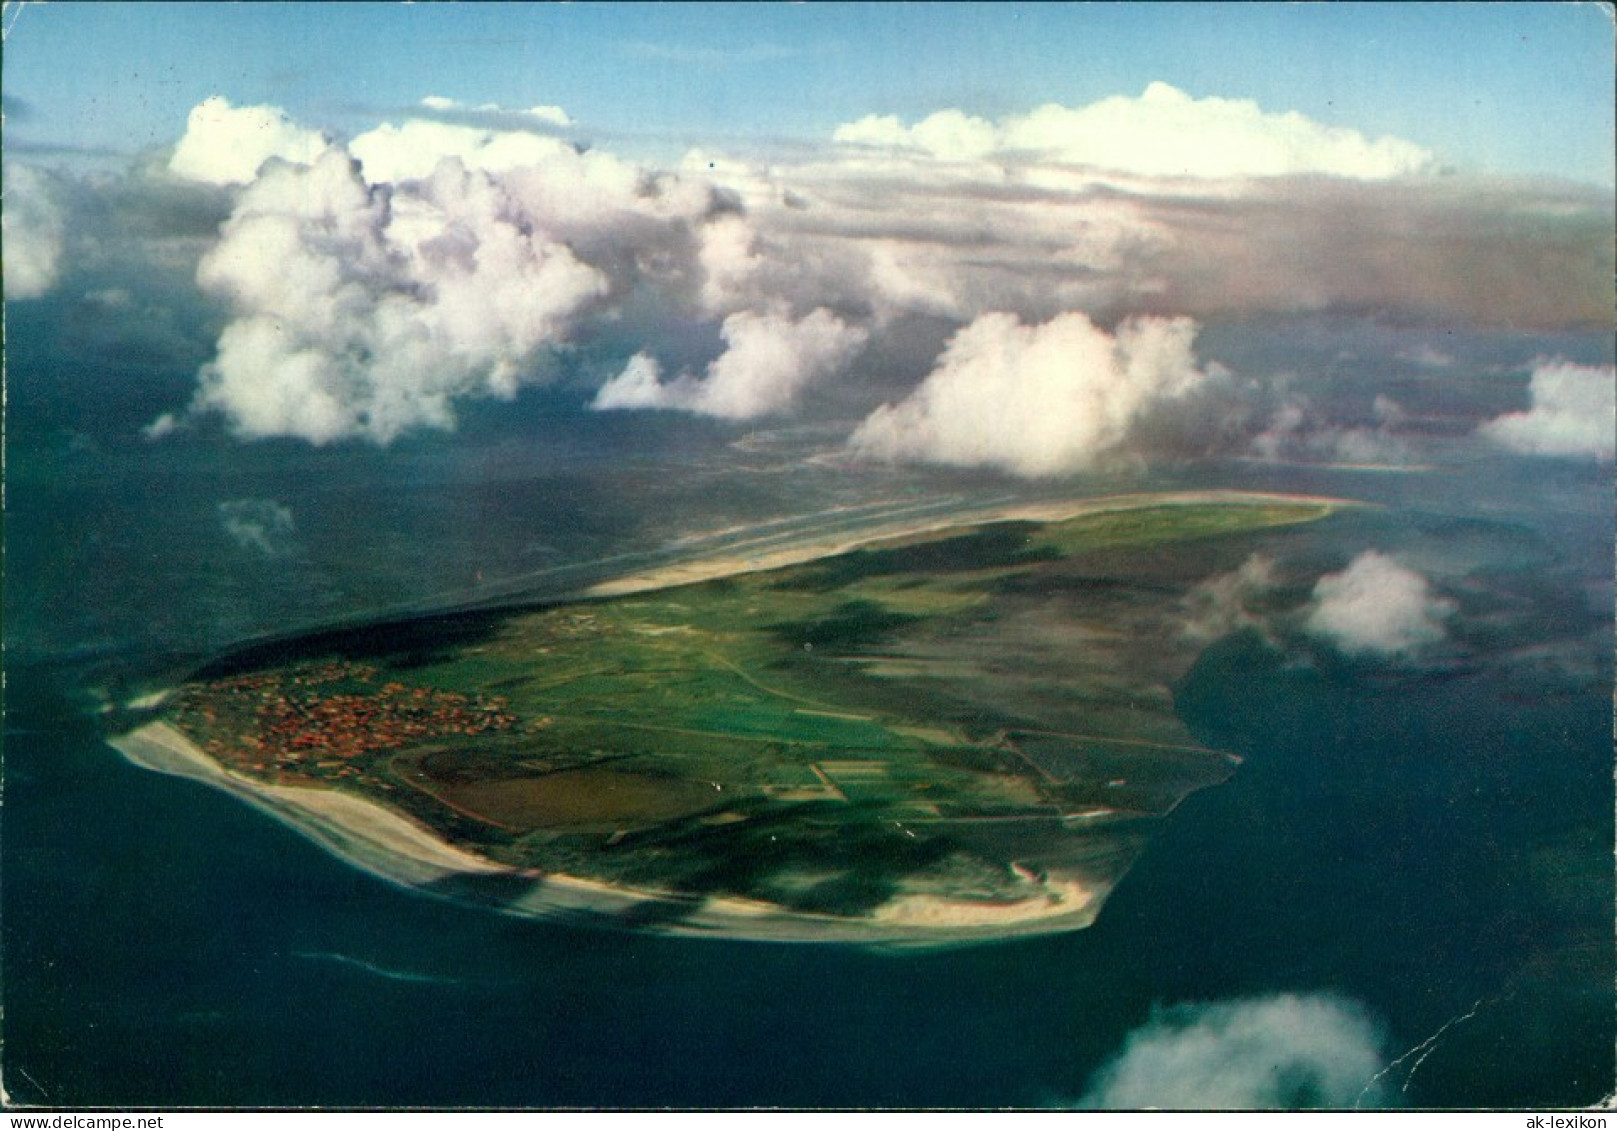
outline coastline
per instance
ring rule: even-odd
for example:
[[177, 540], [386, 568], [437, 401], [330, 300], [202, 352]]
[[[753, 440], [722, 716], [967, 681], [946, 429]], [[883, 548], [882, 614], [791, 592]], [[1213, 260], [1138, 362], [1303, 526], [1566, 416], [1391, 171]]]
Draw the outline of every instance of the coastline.
[[[569, 875], [514, 868], [457, 847], [427, 827], [378, 802], [334, 789], [270, 785], [228, 771], [169, 723], [158, 720], [107, 741], [132, 763], [153, 771], [187, 777], [235, 795], [354, 866], [388, 882], [410, 889], [523, 917], [572, 919], [666, 934], [766, 941], [830, 942], [911, 948], [942, 947], [1084, 928], [1094, 921], [1112, 886], [1084, 876], [1052, 874], [1040, 880], [1026, 899], [1001, 902], [978, 902], [918, 893], [900, 893], [861, 918], [818, 915], [737, 897], [696, 897], [630, 889]], [[1315, 504], [1331, 508], [1361, 505], [1349, 499], [1270, 493], [1206, 490], [1024, 503], [885, 525], [750, 555], [734, 554], [668, 566], [592, 586], [582, 596], [600, 598], [673, 587], [795, 565], [873, 545], [959, 528], [1004, 521], [1061, 522], [1081, 516], [1161, 506]]]
[[[387, 879], [412, 885], [431, 882], [450, 875], [511, 871], [449, 844], [401, 814], [355, 796], [331, 790], [268, 785], [246, 779], [223, 768], [181, 732], [166, 722], [158, 721], [107, 741], [127, 759], [142, 768], [192, 779], [233, 794], [299, 830], [356, 865]], [[367, 846], [381, 859], [373, 863], [364, 851]]]
[[1333, 508], [1365, 505], [1352, 499], [1279, 493], [1214, 490], [1119, 495], [1016, 504], [972, 510], [873, 527], [754, 554], [740, 553], [668, 565], [589, 586], [582, 595], [587, 598], [615, 597], [788, 567], [888, 542], [984, 524], [1009, 521], [1060, 522], [1091, 515], [1149, 508], [1156, 506], [1302, 504], [1317, 504]]
[[[937, 947], [1082, 928], [1092, 923], [1107, 891], [1069, 879], [1049, 879], [1034, 898], [1005, 903], [976, 903], [920, 894], [899, 895], [862, 920], [791, 911], [740, 897], [676, 897], [632, 890], [573, 876], [516, 869], [460, 849], [410, 819], [370, 800], [328, 789], [266, 785], [228, 772], [170, 724], [158, 720], [107, 741], [128, 760], [143, 769], [189, 778], [234, 795], [301, 834], [344, 861], [380, 879], [402, 887], [527, 918], [572, 919], [611, 927], [615, 921], [634, 921], [637, 929], [672, 935], [778, 942], [830, 942], [911, 948]], [[477, 880], [507, 880], [492, 893], [478, 889]], [[455, 891], [455, 880], [472, 882]], [[636, 914], [655, 907], [656, 915]]]

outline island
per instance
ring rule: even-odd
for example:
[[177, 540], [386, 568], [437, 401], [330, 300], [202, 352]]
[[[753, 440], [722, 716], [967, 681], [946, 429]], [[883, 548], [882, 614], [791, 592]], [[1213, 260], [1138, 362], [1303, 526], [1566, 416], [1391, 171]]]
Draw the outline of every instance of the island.
[[1182, 630], [1192, 568], [1177, 582], [1147, 576], [1146, 564], [1200, 556], [1269, 528], [1323, 519], [1347, 500], [1210, 491], [1019, 504], [898, 523], [676, 565], [597, 584], [563, 599], [342, 627], [248, 646], [211, 661], [165, 697], [154, 718], [112, 743], [139, 766], [201, 780], [247, 799], [356, 865], [412, 888], [517, 914], [683, 935], [919, 947], [942, 946], [1087, 927], [1158, 823], [1192, 792], [1227, 780], [1239, 759], [1196, 743], [1176, 714], [1169, 689], [1198, 651]]

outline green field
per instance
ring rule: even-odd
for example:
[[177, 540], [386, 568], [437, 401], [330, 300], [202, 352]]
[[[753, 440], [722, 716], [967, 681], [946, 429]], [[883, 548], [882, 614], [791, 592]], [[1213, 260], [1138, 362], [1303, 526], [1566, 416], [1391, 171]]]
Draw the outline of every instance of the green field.
[[860, 918], [903, 893], [988, 902], [1023, 899], [1031, 882], [1056, 873], [1109, 885], [1138, 848], [1144, 825], [1192, 791], [1228, 777], [1231, 759], [1196, 745], [1177, 720], [1165, 685], [1184, 664], [1172, 627], [1176, 598], [1156, 588], [1109, 582], [1102, 590], [1083, 571], [1089, 556], [1144, 554], [1197, 539], [1215, 542], [1324, 516], [1327, 503], [1250, 501], [1141, 506], [1058, 522], [993, 522], [884, 542], [805, 564], [617, 597], [353, 628], [245, 652], [201, 671], [170, 704], [168, 719], [230, 770], [266, 782], [350, 790], [403, 811], [453, 841], [499, 862], [668, 894], [745, 896], [786, 910]]

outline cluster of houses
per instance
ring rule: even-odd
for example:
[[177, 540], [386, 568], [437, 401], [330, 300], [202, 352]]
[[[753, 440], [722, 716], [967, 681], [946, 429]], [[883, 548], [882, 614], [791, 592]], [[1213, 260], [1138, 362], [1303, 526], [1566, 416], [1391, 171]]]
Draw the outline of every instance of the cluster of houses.
[[[403, 749], [419, 742], [458, 737], [477, 737], [512, 729], [518, 723], [505, 698], [476, 696], [393, 681], [371, 690], [375, 667], [337, 662], [244, 676], [199, 687], [180, 704], [176, 721], [202, 739], [207, 753], [234, 769], [275, 773], [278, 778], [364, 778], [364, 756]], [[331, 689], [337, 683], [364, 690]]]

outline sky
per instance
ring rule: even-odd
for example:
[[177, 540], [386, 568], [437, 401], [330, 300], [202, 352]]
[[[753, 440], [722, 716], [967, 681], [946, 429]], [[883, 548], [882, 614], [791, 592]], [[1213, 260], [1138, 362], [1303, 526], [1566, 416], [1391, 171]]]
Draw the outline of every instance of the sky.
[[674, 147], [738, 136], [818, 141], [838, 124], [868, 113], [921, 117], [944, 106], [995, 118], [1050, 102], [1080, 105], [1163, 81], [1196, 96], [1254, 99], [1266, 108], [1297, 111], [1324, 124], [1407, 138], [1464, 169], [1514, 175], [1549, 175], [1612, 183], [1613, 34], [1610, 7], [1596, 4], [725, 4], [18, 4], [5, 4], [8, 145], [128, 150], [171, 143], [191, 106], [216, 93], [238, 104], [277, 104], [298, 119], [355, 131], [432, 93], [473, 105], [560, 105], [588, 135], [659, 155]]

